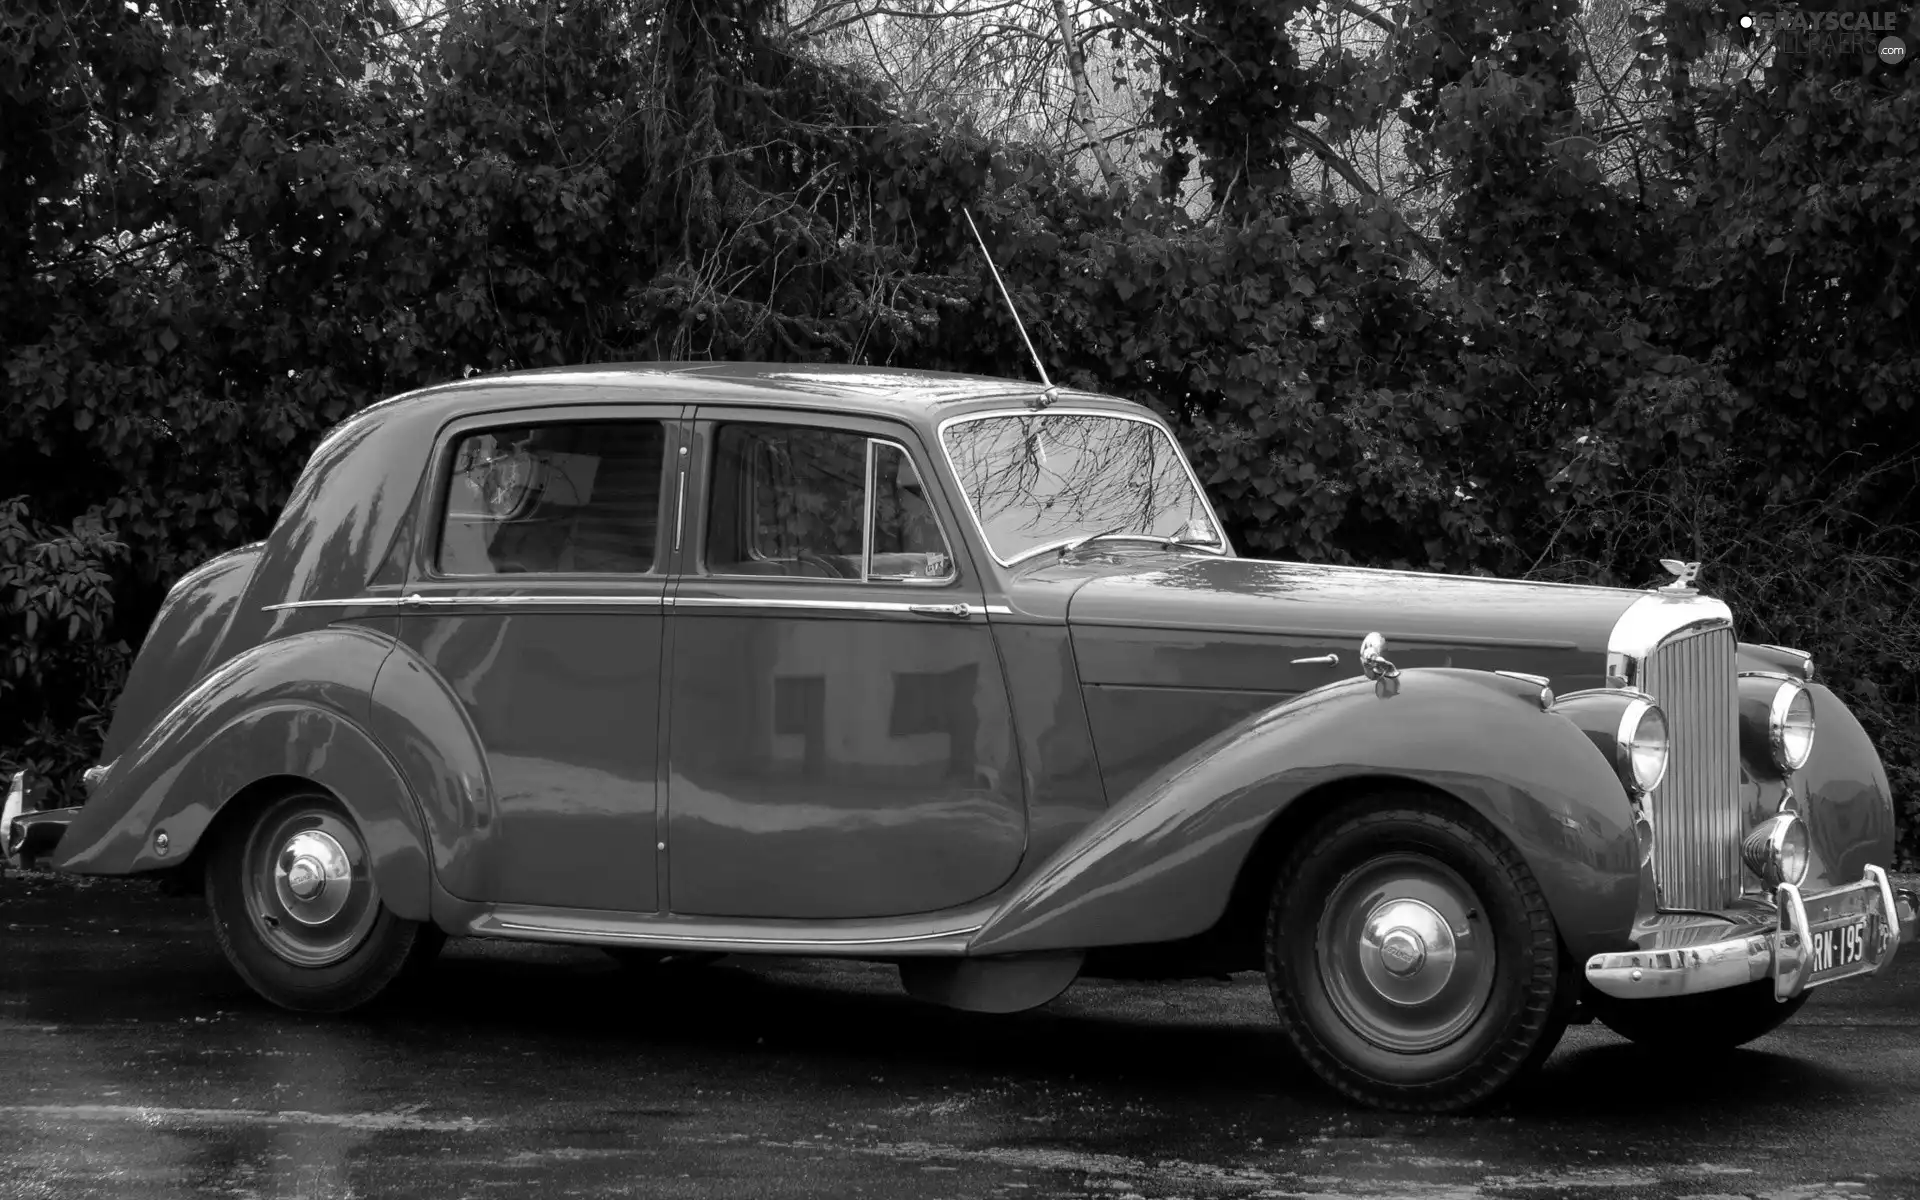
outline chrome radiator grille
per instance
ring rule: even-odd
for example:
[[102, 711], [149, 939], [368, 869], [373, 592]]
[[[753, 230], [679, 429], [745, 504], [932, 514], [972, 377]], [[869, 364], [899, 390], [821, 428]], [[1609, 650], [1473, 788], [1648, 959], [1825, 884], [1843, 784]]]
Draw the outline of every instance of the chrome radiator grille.
[[1684, 635], [1661, 644], [1645, 662], [1639, 686], [1652, 695], [1668, 715], [1672, 748], [1668, 772], [1651, 799], [1656, 833], [1653, 866], [1665, 908], [1719, 909], [1739, 896], [1742, 890], [1741, 827], [1738, 781], [1738, 723], [1735, 638], [1730, 629], [1718, 628]]

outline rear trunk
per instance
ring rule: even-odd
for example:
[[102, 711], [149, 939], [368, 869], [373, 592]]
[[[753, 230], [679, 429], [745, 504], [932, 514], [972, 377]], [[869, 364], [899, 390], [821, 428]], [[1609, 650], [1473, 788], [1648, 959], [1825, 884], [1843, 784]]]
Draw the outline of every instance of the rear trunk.
[[216, 664], [208, 662], [249, 583], [264, 543], [254, 543], [214, 558], [181, 578], [171, 589], [137, 654], [119, 699], [102, 750], [101, 762], [109, 764], [144, 735], [148, 728]]

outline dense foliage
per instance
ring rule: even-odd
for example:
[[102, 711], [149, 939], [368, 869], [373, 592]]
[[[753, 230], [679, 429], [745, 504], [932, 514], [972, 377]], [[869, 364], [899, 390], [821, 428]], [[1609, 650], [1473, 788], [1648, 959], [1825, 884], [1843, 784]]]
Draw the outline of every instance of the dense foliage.
[[[1675, 5], [1642, 30], [1638, 75], [1654, 107], [1634, 123], [1631, 171], [1578, 101], [1571, 0], [1419, 0], [1393, 8], [1387, 53], [1301, 52], [1302, 0], [1155, 0], [1112, 10], [1167, 48], [1149, 116], [1163, 139], [1154, 172], [1117, 188], [1077, 178], [1056, 159], [896, 108], [882, 86], [780, 37], [763, 0], [478, 0], [411, 27], [382, 0], [19, 0], [0, 18], [0, 758], [70, 778], [92, 758], [118, 680], [169, 582], [207, 554], [263, 535], [317, 436], [344, 414], [393, 392], [478, 370], [629, 358], [772, 358], [1031, 372], [958, 210], [975, 211], [1055, 377], [1153, 402], [1176, 421], [1240, 547], [1256, 554], [1642, 585], [1662, 554], [1698, 558], [1752, 639], [1808, 647], [1881, 745], [1903, 808], [1905, 854], [1920, 852], [1920, 552], [1915, 521], [1920, 72], [1847, 55], [1779, 53], [1729, 83], [1696, 82], [1688, 64], [1753, 37], [1705, 6]], [[1296, 177], [1393, 113], [1439, 210], [1423, 224], [1363, 187], [1338, 200], [1295, 187]], [[1204, 180], [1205, 212], [1173, 201], [1187, 179]]]

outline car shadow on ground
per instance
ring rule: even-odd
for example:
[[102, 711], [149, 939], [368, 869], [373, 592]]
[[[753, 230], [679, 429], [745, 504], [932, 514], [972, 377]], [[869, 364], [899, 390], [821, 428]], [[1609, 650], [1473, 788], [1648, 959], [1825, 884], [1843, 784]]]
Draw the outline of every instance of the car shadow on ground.
[[[1268, 1119], [1371, 1121], [1319, 1082], [1290, 1051], [1278, 1031], [1259, 976], [1157, 983], [1081, 981], [1048, 1007], [1015, 1015], [954, 1012], [904, 996], [890, 965], [734, 957], [713, 965], [630, 971], [587, 948], [464, 942], [372, 1009], [331, 1018], [286, 1013], [259, 999], [233, 975], [206, 932], [197, 901], [177, 900], [85, 906], [70, 926], [64, 904], [9, 906], [8, 918], [28, 918], [10, 946], [1, 989], [14, 995], [14, 1015], [51, 1022], [112, 1025], [133, 1021], [192, 1027], [213, 1017], [291, 1036], [322, 1032], [329, 1047], [371, 1060], [398, 1057], [429, 1067], [456, 1059], [538, 1055], [543, 1066], [749, 1080], [773, 1066], [801, 1071], [822, 1087], [859, 1086], [880, 1075], [900, 1086], [1086, 1088], [1133, 1095], [1148, 1105], [1231, 1113], [1257, 1103]], [[1642, 1129], [1708, 1109], [1725, 1118], [1789, 1122], [1795, 1104], [1874, 1101], [1875, 1085], [1777, 1049], [1777, 1040], [1710, 1058], [1653, 1054], [1603, 1034], [1573, 1036], [1540, 1073], [1473, 1115], [1534, 1123], [1591, 1122]]]
[[[514, 1042], [562, 1036], [598, 1059], [624, 1055], [651, 1068], [705, 1072], [775, 1055], [801, 1063], [820, 1080], [862, 1080], [880, 1072], [901, 1083], [999, 1079], [1034, 1085], [1110, 1088], [1228, 1109], [1258, 1101], [1307, 1116], [1354, 1116], [1352, 1107], [1319, 1082], [1283, 1042], [1257, 976], [1149, 984], [1084, 982], [1044, 1009], [1009, 1015], [966, 1014], [917, 1001], [899, 992], [894, 969], [885, 965], [730, 959], [716, 965], [636, 972], [602, 965], [591, 954], [559, 961], [451, 957], [378, 1011], [359, 1019], [390, 1033], [420, 1024]], [[1708, 1107], [1721, 1117], [1787, 1115], [1811, 1100], [1861, 1100], [1873, 1089], [1817, 1063], [1761, 1048], [1688, 1058], [1684, 1063], [1603, 1034], [1607, 1041], [1561, 1049], [1543, 1070], [1479, 1113], [1531, 1121], [1622, 1121], [1640, 1128]]]

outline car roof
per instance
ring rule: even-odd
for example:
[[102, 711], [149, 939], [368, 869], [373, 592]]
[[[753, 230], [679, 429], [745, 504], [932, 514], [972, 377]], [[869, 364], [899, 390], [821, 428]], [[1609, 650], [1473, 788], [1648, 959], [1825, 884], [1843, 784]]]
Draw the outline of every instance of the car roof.
[[[563, 367], [476, 376], [407, 393], [372, 407], [383, 410], [430, 401], [455, 412], [464, 411], [463, 394], [472, 398], [473, 412], [497, 407], [521, 389], [550, 391], [554, 401], [570, 404], [627, 403], [668, 400], [690, 403], [842, 411], [931, 424], [964, 412], [1038, 402], [1043, 388], [1032, 382], [966, 374], [887, 367], [816, 364], [689, 362], [634, 362]], [[1058, 387], [1054, 404], [1106, 408], [1136, 413], [1149, 411], [1139, 403], [1091, 392]]]

